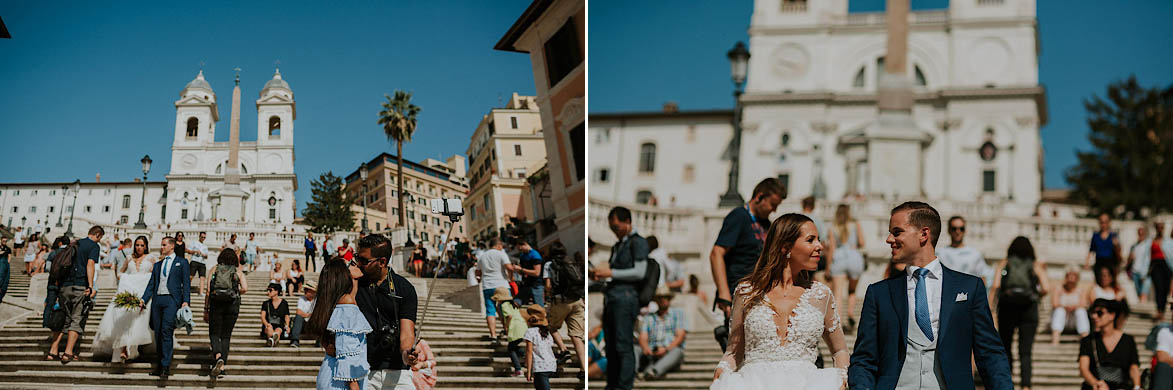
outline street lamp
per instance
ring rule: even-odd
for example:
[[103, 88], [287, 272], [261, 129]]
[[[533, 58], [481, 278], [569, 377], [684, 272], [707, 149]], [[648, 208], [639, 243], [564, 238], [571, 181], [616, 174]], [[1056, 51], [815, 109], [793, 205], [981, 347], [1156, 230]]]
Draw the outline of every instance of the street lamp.
[[149, 155], [145, 155], [140, 161], [142, 165], [143, 177], [142, 195], [140, 201], [140, 211], [138, 220], [135, 225], [135, 229], [147, 229], [144, 218], [145, 214], [145, 194], [147, 186], [147, 175], [149, 172], [152, 161]]
[[60, 187], [62, 192], [61, 205], [59, 211], [59, 218], [55, 226], [61, 228], [59, 227], [63, 227], [62, 219], [63, 215], [63, 207], [66, 194], [68, 187], [64, 185]]
[[362, 182], [362, 194], [363, 216], [361, 224], [361, 234], [364, 236], [368, 234], [367, 204], [367, 192], [366, 181], [368, 177], [368, 173], [366, 167], [366, 163], [360, 165], [359, 171]]
[[71, 217], [66, 234], [67, 237], [74, 237], [74, 234], [72, 230], [75, 211], [76, 207], [76, 203], [77, 197], [80, 191], [80, 187], [81, 183], [78, 178], [73, 184], [74, 197], [73, 204], [71, 207]]
[[[412, 231], [411, 227], [413, 218], [406, 218], [408, 222], [407, 226], [408, 228], [408, 239], [406, 243], [404, 247], [413, 248], [417, 245], [412, 241]], [[408, 200], [408, 204], [414, 204], [414, 196], [409, 193], [405, 194], [400, 194], [400, 196], [406, 196]], [[406, 217], [406, 208], [400, 212], [403, 212], [405, 217]]]
[[727, 192], [720, 197], [719, 208], [736, 207], [746, 204], [737, 190], [739, 172], [740, 146], [742, 134], [741, 120], [743, 107], [740, 100], [747, 74], [748, 62], [750, 54], [743, 42], [738, 42], [727, 54], [731, 67], [731, 77], [735, 87], [734, 93], [735, 103], [733, 123], [734, 135], [730, 147], [730, 170], [728, 175]]

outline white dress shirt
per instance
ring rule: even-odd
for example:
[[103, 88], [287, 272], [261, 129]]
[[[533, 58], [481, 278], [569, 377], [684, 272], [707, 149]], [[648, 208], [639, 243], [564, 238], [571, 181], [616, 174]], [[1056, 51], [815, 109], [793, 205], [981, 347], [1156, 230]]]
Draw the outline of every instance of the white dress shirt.
[[[940, 312], [942, 288], [942, 265], [938, 258], [936, 258], [925, 267], [929, 271], [925, 275], [926, 291], [928, 299], [928, 307], [930, 314], [931, 324], [935, 338], [939, 336]], [[916, 296], [915, 291], [917, 278], [915, 277], [916, 271], [921, 268], [910, 264], [907, 268], [907, 296], [910, 313], [914, 313], [916, 309]]]
[[170, 274], [173, 270], [169, 269], [172, 265], [175, 255], [173, 254], [165, 257], [161, 266], [158, 285], [157, 295], [170, 295], [167, 283]]

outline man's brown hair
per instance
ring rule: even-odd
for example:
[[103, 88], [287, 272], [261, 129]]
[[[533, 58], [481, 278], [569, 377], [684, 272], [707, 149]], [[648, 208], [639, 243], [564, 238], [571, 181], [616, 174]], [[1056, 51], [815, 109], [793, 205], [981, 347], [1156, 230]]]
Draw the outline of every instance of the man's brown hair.
[[930, 231], [932, 245], [936, 247], [941, 230], [941, 218], [939, 213], [933, 207], [926, 203], [917, 201], [910, 201], [901, 204], [891, 211], [893, 215], [899, 212], [906, 211], [910, 211], [909, 216], [909, 223], [919, 229], [927, 227]]
[[815, 198], [812, 196], [808, 196], [804, 198], [803, 198], [801, 202], [801, 207], [804, 209], [814, 209], [815, 205]]
[[767, 178], [758, 183], [754, 188], [751, 198], [756, 199], [760, 194], [771, 195], [778, 195], [784, 200], [787, 196], [787, 192], [785, 187], [778, 178]]

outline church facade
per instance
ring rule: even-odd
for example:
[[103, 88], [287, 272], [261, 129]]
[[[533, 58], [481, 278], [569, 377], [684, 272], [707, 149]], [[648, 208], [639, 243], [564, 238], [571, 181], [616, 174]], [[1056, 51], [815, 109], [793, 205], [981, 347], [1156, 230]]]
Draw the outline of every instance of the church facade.
[[237, 171], [239, 178], [239, 189], [243, 194], [243, 205], [238, 215], [228, 215], [222, 194], [225, 189], [233, 140], [226, 142], [214, 142], [216, 123], [219, 119], [216, 95], [201, 73], [182, 90], [180, 99], [175, 102], [176, 114], [170, 171], [167, 176], [168, 204], [165, 218], [168, 222], [185, 220], [272, 223], [291, 224], [295, 216], [297, 179], [294, 169], [294, 123], [296, 119], [296, 106], [293, 92], [278, 70], [261, 90], [255, 104], [257, 112], [256, 141], [239, 142]]
[[[918, 11], [908, 14], [907, 76], [913, 82], [910, 136], [886, 134], [876, 105], [887, 45], [885, 13], [847, 13], [847, 0], [823, 1], [757, 0], [750, 23], [748, 80], [741, 101], [743, 111], [738, 192], [747, 199], [757, 181], [775, 176], [787, 184], [792, 202], [809, 195], [830, 201], [915, 198], [966, 205], [997, 205], [996, 214], [1030, 216], [1041, 201], [1043, 158], [1039, 129], [1046, 121], [1045, 94], [1038, 81], [1037, 19], [1033, 0], [952, 2], [948, 10]], [[590, 114], [591, 198], [628, 203], [656, 203], [661, 207], [716, 208], [729, 172], [728, 148], [733, 134], [732, 111], [679, 111], [667, 104], [664, 112]], [[891, 149], [895, 143], [910, 147]]]

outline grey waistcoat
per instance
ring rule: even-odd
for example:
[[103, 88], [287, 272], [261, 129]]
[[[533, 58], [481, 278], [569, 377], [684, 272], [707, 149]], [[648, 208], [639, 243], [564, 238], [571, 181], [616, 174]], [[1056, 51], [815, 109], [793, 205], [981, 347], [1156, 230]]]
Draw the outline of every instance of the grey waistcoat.
[[939, 330], [934, 341], [930, 342], [916, 323], [914, 308], [909, 308], [908, 313], [907, 346], [903, 365], [896, 388], [898, 390], [936, 390], [945, 388], [942, 373], [936, 358], [937, 342], [939, 338]]

